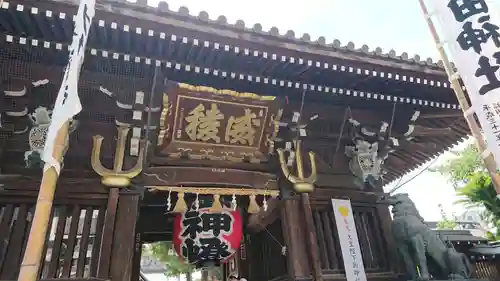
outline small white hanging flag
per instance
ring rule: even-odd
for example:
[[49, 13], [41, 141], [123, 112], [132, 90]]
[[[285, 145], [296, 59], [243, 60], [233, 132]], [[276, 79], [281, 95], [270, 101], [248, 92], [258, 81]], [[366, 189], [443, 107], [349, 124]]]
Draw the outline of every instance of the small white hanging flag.
[[72, 43], [69, 49], [69, 61], [64, 73], [62, 84], [57, 96], [53, 111], [51, 124], [48, 131], [43, 154], [43, 159], [45, 163], [44, 171], [53, 166], [59, 174], [61, 165], [53, 158], [53, 153], [56, 137], [58, 132], [63, 125], [81, 111], [82, 107], [80, 101], [77, 90], [80, 72], [84, 59], [85, 50], [89, 32], [95, 12], [95, 0], [81, 0], [79, 6], [75, 21]]

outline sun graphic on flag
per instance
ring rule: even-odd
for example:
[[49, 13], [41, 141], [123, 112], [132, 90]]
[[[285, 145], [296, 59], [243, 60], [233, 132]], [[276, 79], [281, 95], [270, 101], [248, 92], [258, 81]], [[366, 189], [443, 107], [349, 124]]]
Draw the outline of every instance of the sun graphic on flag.
[[347, 217], [348, 215], [348, 208], [344, 206], [340, 206], [338, 209], [338, 210], [342, 217]]

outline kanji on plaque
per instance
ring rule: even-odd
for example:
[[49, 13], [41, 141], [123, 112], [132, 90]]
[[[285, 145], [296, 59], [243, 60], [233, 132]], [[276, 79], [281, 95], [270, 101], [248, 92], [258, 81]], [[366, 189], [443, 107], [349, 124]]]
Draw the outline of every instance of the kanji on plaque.
[[219, 264], [228, 261], [231, 257], [239, 248], [242, 237], [242, 219], [240, 213], [236, 211], [225, 210], [221, 212], [214, 213], [209, 211], [209, 208], [202, 208], [198, 210], [192, 207], [183, 214], [177, 214], [174, 219], [173, 240], [174, 247], [180, 258], [198, 266], [202, 266], [210, 264]]
[[225, 136], [225, 141], [233, 144], [237, 143], [245, 145], [253, 146], [255, 142], [256, 128], [260, 127], [260, 120], [256, 119], [257, 115], [253, 113], [251, 109], [246, 108], [244, 111], [244, 115], [240, 117], [231, 116], [228, 121]]
[[174, 141], [186, 142], [202, 144], [215, 144], [224, 146], [255, 147], [259, 146], [262, 138], [264, 122], [267, 116], [267, 108], [265, 107], [237, 103], [202, 99], [196, 97], [186, 96], [178, 96], [177, 107], [178, 109], [175, 123], [176, 129]]
[[442, 40], [448, 42], [451, 59], [455, 64], [457, 73], [463, 82], [471, 101], [472, 107], [477, 116], [485, 135], [488, 149], [494, 155], [498, 169], [500, 162], [500, 141], [499, 137], [500, 117], [499, 113], [494, 109], [494, 105], [500, 103], [500, 14], [490, 7], [487, 0], [433, 0], [428, 2], [430, 9], [438, 21], [443, 33]]
[[261, 96], [250, 93], [240, 93], [225, 89], [216, 89], [204, 86], [195, 86], [171, 81], [166, 87], [163, 98], [160, 128], [158, 139], [159, 154], [172, 160], [221, 161], [228, 161], [232, 163], [259, 163], [268, 162], [274, 150], [274, 140], [277, 136], [279, 127], [275, 126], [281, 117], [280, 101], [270, 96]]
[[185, 131], [189, 138], [194, 141], [199, 140], [204, 141], [212, 140], [216, 142], [216, 143], [220, 143], [220, 138], [218, 135], [220, 124], [220, 120], [224, 119], [224, 115], [220, 112], [215, 103], [211, 103], [209, 109], [206, 109], [204, 105], [200, 103], [194, 109], [190, 111], [188, 116], [184, 118], [188, 125], [185, 127]]

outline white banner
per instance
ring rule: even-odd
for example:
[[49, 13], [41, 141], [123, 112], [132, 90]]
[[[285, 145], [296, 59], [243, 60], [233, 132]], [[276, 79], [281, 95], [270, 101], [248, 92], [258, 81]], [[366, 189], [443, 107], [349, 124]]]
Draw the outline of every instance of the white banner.
[[347, 281], [367, 281], [358, 238], [350, 200], [332, 199], [332, 202], [341, 249], [344, 262]]
[[444, 34], [443, 39], [448, 45], [448, 49], [461, 77], [471, 100], [472, 108], [477, 114], [488, 144], [488, 150], [494, 155], [498, 169], [500, 162], [500, 32], [500, 11], [494, 9], [497, 7], [484, 0], [429, 0], [429, 12], [435, 16]]
[[78, 94], [78, 83], [81, 67], [83, 63], [86, 45], [90, 28], [95, 12], [95, 0], [81, 0], [75, 20], [75, 26], [73, 34], [72, 43], [69, 49], [69, 61], [65, 70], [61, 86], [59, 91], [57, 97], [52, 114], [51, 124], [48, 131], [43, 155], [43, 159], [45, 163], [44, 169], [53, 167], [60, 173], [60, 164], [53, 157], [53, 153], [56, 137], [59, 130], [63, 124], [80, 112], [82, 108]]

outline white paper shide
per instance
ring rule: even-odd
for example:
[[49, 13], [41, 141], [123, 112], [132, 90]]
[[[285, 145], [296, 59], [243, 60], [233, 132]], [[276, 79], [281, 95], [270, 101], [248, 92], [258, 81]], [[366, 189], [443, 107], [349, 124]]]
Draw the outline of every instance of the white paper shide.
[[59, 172], [60, 168], [60, 164], [53, 157], [53, 153], [56, 137], [59, 130], [65, 123], [82, 110], [81, 105], [77, 90], [79, 77], [82, 64], [83, 64], [86, 45], [90, 28], [95, 12], [95, 0], [81, 0], [79, 6], [75, 21], [72, 43], [69, 49], [69, 61], [64, 73], [62, 84], [57, 96], [53, 111], [51, 124], [48, 131], [43, 154], [43, 161], [46, 163], [44, 168], [53, 167]]
[[344, 262], [346, 277], [347, 281], [367, 281], [366, 274], [364, 266], [354, 219], [350, 200], [332, 199], [332, 204], [335, 216], [341, 250]]
[[494, 155], [498, 169], [500, 162], [500, 27], [500, 13], [494, 10], [493, 5], [489, 4], [484, 0], [428, 0], [429, 9], [436, 18], [443, 32], [444, 41], [448, 43], [449, 51], [467, 90], [473, 109], [476, 113], [484, 132], [488, 146], [488, 150]]

